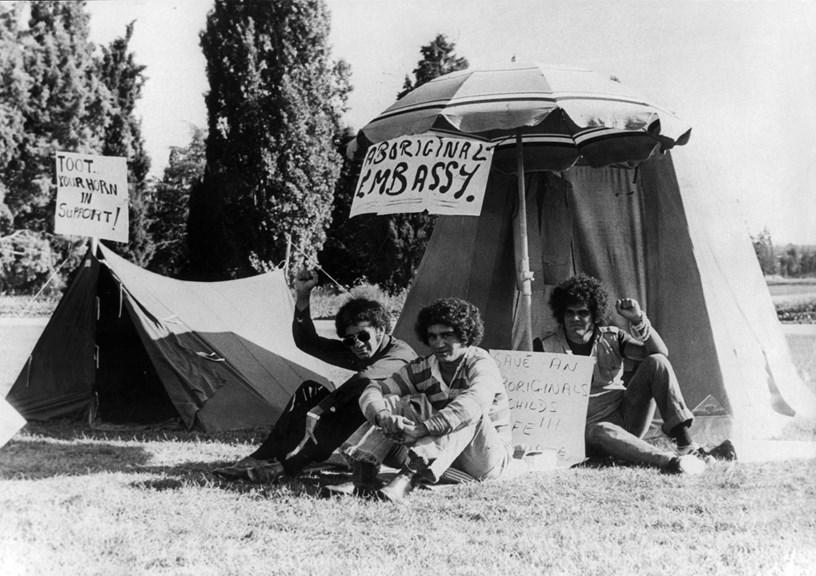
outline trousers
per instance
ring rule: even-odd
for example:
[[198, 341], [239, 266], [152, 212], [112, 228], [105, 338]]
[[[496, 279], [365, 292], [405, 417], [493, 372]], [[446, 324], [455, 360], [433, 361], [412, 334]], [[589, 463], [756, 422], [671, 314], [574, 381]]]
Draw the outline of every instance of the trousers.
[[[451, 467], [465, 472], [477, 480], [484, 480], [498, 477], [509, 467], [513, 454], [513, 446], [509, 434], [499, 434], [489, 416], [485, 413], [479, 420], [469, 425], [440, 436], [426, 436], [408, 445], [407, 467], [419, 473], [430, 482], [437, 482], [444, 472]], [[387, 436], [380, 428], [366, 422], [352, 434], [339, 450], [350, 461], [361, 461], [380, 465], [400, 442]], [[415, 422], [422, 422], [435, 412], [424, 394], [402, 397], [388, 395], [385, 399], [391, 413], [404, 416]]]
[[[299, 473], [308, 465], [325, 461], [365, 420], [359, 406], [358, 399], [368, 381], [358, 380], [344, 383], [341, 387], [330, 393], [323, 385], [312, 381], [305, 381], [298, 389], [287, 404], [281, 416], [274, 425], [271, 432], [258, 449], [249, 456], [259, 460], [279, 460], [287, 474], [292, 475]], [[303, 437], [305, 429], [306, 413], [330, 394], [335, 396], [334, 411], [324, 412], [317, 424], [314, 433], [318, 443], [308, 442], [301, 452], [289, 459], [284, 458], [286, 454], [295, 448]]]
[[587, 445], [590, 451], [598, 451], [628, 462], [659, 467], [665, 466], [675, 457], [674, 453], [659, 449], [643, 440], [653, 419], [655, 408], [659, 409], [664, 421], [662, 429], [665, 434], [679, 424], [691, 425], [693, 417], [684, 400], [674, 371], [668, 359], [661, 354], [653, 354], [642, 361], [622, 394], [618, 408], [600, 421], [587, 425], [585, 432]]

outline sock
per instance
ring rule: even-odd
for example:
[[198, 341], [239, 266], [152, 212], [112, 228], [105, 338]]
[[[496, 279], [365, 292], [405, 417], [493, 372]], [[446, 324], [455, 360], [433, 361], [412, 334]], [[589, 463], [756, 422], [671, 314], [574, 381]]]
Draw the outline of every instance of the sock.
[[693, 441], [690, 434], [689, 427], [685, 424], [680, 424], [672, 428], [669, 435], [676, 441], [678, 448], [689, 446], [691, 445]]

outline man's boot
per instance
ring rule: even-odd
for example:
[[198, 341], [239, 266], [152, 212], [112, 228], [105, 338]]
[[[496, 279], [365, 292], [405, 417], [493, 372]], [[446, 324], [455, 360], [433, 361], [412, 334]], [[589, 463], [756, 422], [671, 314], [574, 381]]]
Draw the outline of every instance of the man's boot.
[[378, 478], [379, 470], [379, 466], [368, 462], [359, 461], [355, 461], [352, 466], [352, 481], [354, 485], [354, 495], [362, 497], [371, 497], [376, 495], [378, 490], [381, 486]]
[[352, 478], [351, 482], [345, 482], [341, 484], [325, 487], [326, 495], [354, 495], [362, 497], [370, 497], [376, 495], [380, 486], [378, 478], [379, 466], [371, 463], [359, 461], [354, 461], [351, 463], [352, 473]]
[[404, 501], [407, 496], [421, 480], [420, 474], [404, 468], [388, 485], [380, 489], [376, 494], [382, 499], [397, 503]]

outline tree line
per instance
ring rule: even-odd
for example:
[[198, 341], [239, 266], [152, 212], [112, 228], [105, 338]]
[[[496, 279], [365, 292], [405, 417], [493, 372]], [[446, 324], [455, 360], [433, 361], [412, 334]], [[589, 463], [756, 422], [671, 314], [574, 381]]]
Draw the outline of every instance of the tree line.
[[758, 234], [752, 236], [753, 245], [761, 270], [765, 276], [780, 276], [788, 278], [795, 278], [816, 277], [816, 246], [806, 246], [791, 244], [783, 246], [775, 246], [770, 233], [767, 228]]
[[[50, 291], [60, 290], [86, 250], [87, 239], [52, 234], [56, 191], [54, 157], [57, 151], [123, 156], [128, 160], [131, 235], [128, 244], [107, 243], [113, 249], [141, 267], [176, 278], [218, 280], [252, 275], [288, 261], [291, 269], [317, 264], [330, 276], [346, 286], [365, 280], [395, 292], [409, 285], [433, 230], [435, 217], [421, 214], [348, 216], [361, 164], [345, 155], [345, 144], [355, 135], [352, 127], [343, 123], [353, 73], [348, 63], [333, 59], [328, 44], [330, 19], [323, 0], [215, 0], [200, 38], [209, 84], [206, 127], [191, 126], [189, 143], [172, 148], [162, 178], [150, 178], [150, 163], [135, 108], [150, 73], [129, 48], [136, 24], [131, 22], [109, 45], [95, 46], [89, 39], [89, 18], [84, 2], [37, 1], [0, 4], [0, 293], [32, 294], [48, 283]], [[792, 277], [816, 275], [816, 248], [791, 245], [777, 248], [766, 230], [752, 239], [763, 273]], [[420, 59], [395, 98], [441, 75], [468, 67], [468, 60], [456, 54], [454, 44], [441, 33], [420, 49]]]
[[[207, 127], [191, 126], [189, 143], [172, 148], [161, 179], [152, 178], [139, 118], [133, 113], [149, 73], [128, 48], [137, 22], [128, 25], [120, 37], [103, 47], [89, 41], [89, 18], [84, 2], [37, 1], [0, 4], [0, 262], [0, 292], [33, 293], [50, 279], [50, 290], [59, 290], [85, 251], [88, 239], [57, 236], [52, 233], [56, 187], [53, 155], [58, 151], [121, 156], [128, 158], [130, 241], [126, 244], [104, 242], [131, 261], [157, 273], [185, 279], [220, 280], [251, 275], [288, 262], [292, 268], [317, 264], [346, 286], [365, 279], [396, 291], [410, 283], [433, 227], [434, 219], [426, 215], [363, 216], [347, 218], [360, 165], [343, 152], [355, 131], [342, 120], [352, 86], [350, 64], [332, 58], [328, 42], [330, 18], [323, 0], [215, 0], [200, 38], [209, 86], [205, 99], [208, 114]], [[455, 45], [441, 34], [420, 49], [421, 57], [412, 75], [407, 75], [399, 96], [440, 75], [467, 67], [467, 61], [455, 54]]]

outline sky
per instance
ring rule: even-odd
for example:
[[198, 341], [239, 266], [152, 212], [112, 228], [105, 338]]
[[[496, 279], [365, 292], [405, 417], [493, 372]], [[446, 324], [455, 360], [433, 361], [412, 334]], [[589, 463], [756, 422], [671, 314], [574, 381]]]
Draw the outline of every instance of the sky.
[[[816, 244], [816, 33], [816, 2], [787, 0], [758, 1], [684, 0], [327, 0], [332, 22], [331, 43], [333, 57], [351, 63], [353, 88], [346, 121], [357, 130], [391, 104], [420, 57], [419, 48], [441, 32], [456, 44], [457, 53], [477, 67], [518, 60], [579, 66], [611, 75], [674, 112], [693, 127], [688, 153], [703, 158], [713, 179], [712, 188], [733, 204], [736, 218], [753, 235], [767, 227], [776, 243]], [[88, 2], [92, 41], [103, 45], [123, 34], [127, 22], [137, 20], [131, 45], [138, 63], [146, 65], [147, 82], [138, 108], [154, 175], [161, 176], [171, 147], [189, 143], [191, 125], [207, 126], [203, 95], [208, 89], [199, 39], [213, 0], [100, 0]]]

